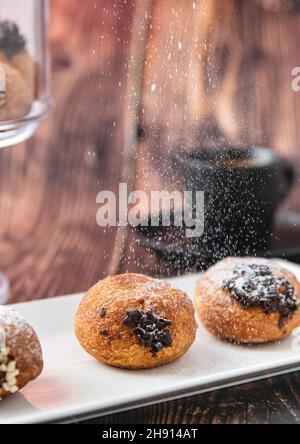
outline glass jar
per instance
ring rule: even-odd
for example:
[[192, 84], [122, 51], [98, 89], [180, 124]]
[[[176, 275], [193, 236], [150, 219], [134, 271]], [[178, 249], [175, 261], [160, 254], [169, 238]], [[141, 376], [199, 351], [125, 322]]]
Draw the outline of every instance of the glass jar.
[[0, 147], [4, 147], [18, 143], [32, 136], [36, 129], [41, 118], [45, 116], [51, 108], [49, 68], [48, 37], [48, 0], [0, 0]]

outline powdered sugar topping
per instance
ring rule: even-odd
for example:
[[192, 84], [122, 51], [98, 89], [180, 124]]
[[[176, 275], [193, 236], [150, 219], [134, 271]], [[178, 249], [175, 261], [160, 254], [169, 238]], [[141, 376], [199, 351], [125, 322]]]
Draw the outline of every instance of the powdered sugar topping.
[[16, 325], [21, 322], [23, 323], [25, 322], [23, 318], [20, 316], [18, 312], [14, 310], [4, 306], [0, 306], [0, 322], [2, 321], [6, 324], [18, 326]]

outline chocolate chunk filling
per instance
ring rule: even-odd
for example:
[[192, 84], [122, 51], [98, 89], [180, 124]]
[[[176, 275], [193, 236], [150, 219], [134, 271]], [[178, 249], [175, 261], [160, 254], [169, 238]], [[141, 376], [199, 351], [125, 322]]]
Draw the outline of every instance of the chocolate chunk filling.
[[101, 309], [100, 307], [99, 314], [101, 318], [104, 318], [106, 316], [107, 312], [107, 311], [106, 309], [102, 307]]
[[248, 265], [241, 263], [236, 266], [231, 277], [223, 282], [223, 289], [230, 291], [231, 295], [245, 308], [256, 307], [261, 307], [266, 314], [278, 312], [280, 315], [279, 327], [283, 328], [285, 324], [293, 315], [300, 305], [297, 299], [293, 285], [288, 280], [283, 277], [275, 277], [271, 270], [267, 265], [259, 264], [252, 264]]
[[129, 310], [123, 324], [132, 328], [135, 335], [139, 338], [141, 346], [150, 348], [154, 357], [165, 348], [173, 346], [173, 342], [170, 331], [166, 328], [172, 325], [172, 321], [160, 317], [151, 310], [146, 312], [143, 310]]
[[20, 33], [18, 26], [13, 22], [7, 21], [9, 20], [0, 21], [0, 51], [4, 52], [7, 58], [11, 59], [14, 55], [18, 54], [23, 51], [26, 47], [26, 41], [24, 37]]

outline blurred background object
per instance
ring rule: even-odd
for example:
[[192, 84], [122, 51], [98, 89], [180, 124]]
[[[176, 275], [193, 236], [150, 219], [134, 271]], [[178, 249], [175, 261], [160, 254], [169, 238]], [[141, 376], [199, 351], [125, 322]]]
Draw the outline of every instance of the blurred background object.
[[0, 148], [20, 143], [33, 135], [41, 118], [48, 114], [52, 106], [50, 90], [48, 39], [48, 0], [29, 0], [25, 3], [21, 0], [16, 0], [12, 2], [8, 0], [0, 0], [0, 68], [2, 73], [0, 115]]

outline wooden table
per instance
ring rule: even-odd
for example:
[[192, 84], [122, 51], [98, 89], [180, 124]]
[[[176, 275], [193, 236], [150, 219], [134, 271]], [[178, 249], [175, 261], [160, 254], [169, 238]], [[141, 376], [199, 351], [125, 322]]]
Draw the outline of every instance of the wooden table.
[[[118, 159], [111, 156], [111, 148], [118, 140], [117, 124], [121, 117], [115, 90], [123, 74], [120, 61], [124, 47], [110, 38], [112, 28], [116, 36], [119, 32], [126, 33], [126, 22], [129, 12], [124, 9], [122, 23], [106, 12], [112, 0], [84, 0], [52, 0], [52, 33], [51, 40], [54, 76], [53, 89], [56, 102], [56, 109], [52, 117], [44, 122], [32, 140], [11, 149], [5, 149], [0, 152], [0, 216], [0, 267], [8, 276], [11, 282], [11, 302], [18, 302], [84, 291], [108, 273], [114, 244], [114, 233], [108, 235], [96, 225], [96, 195], [109, 180], [109, 171], [120, 167]], [[141, 409], [99, 420], [97, 423], [169, 423], [300, 423], [300, 373], [279, 378]], [[121, 271], [137, 269], [136, 262], [123, 264]]]

